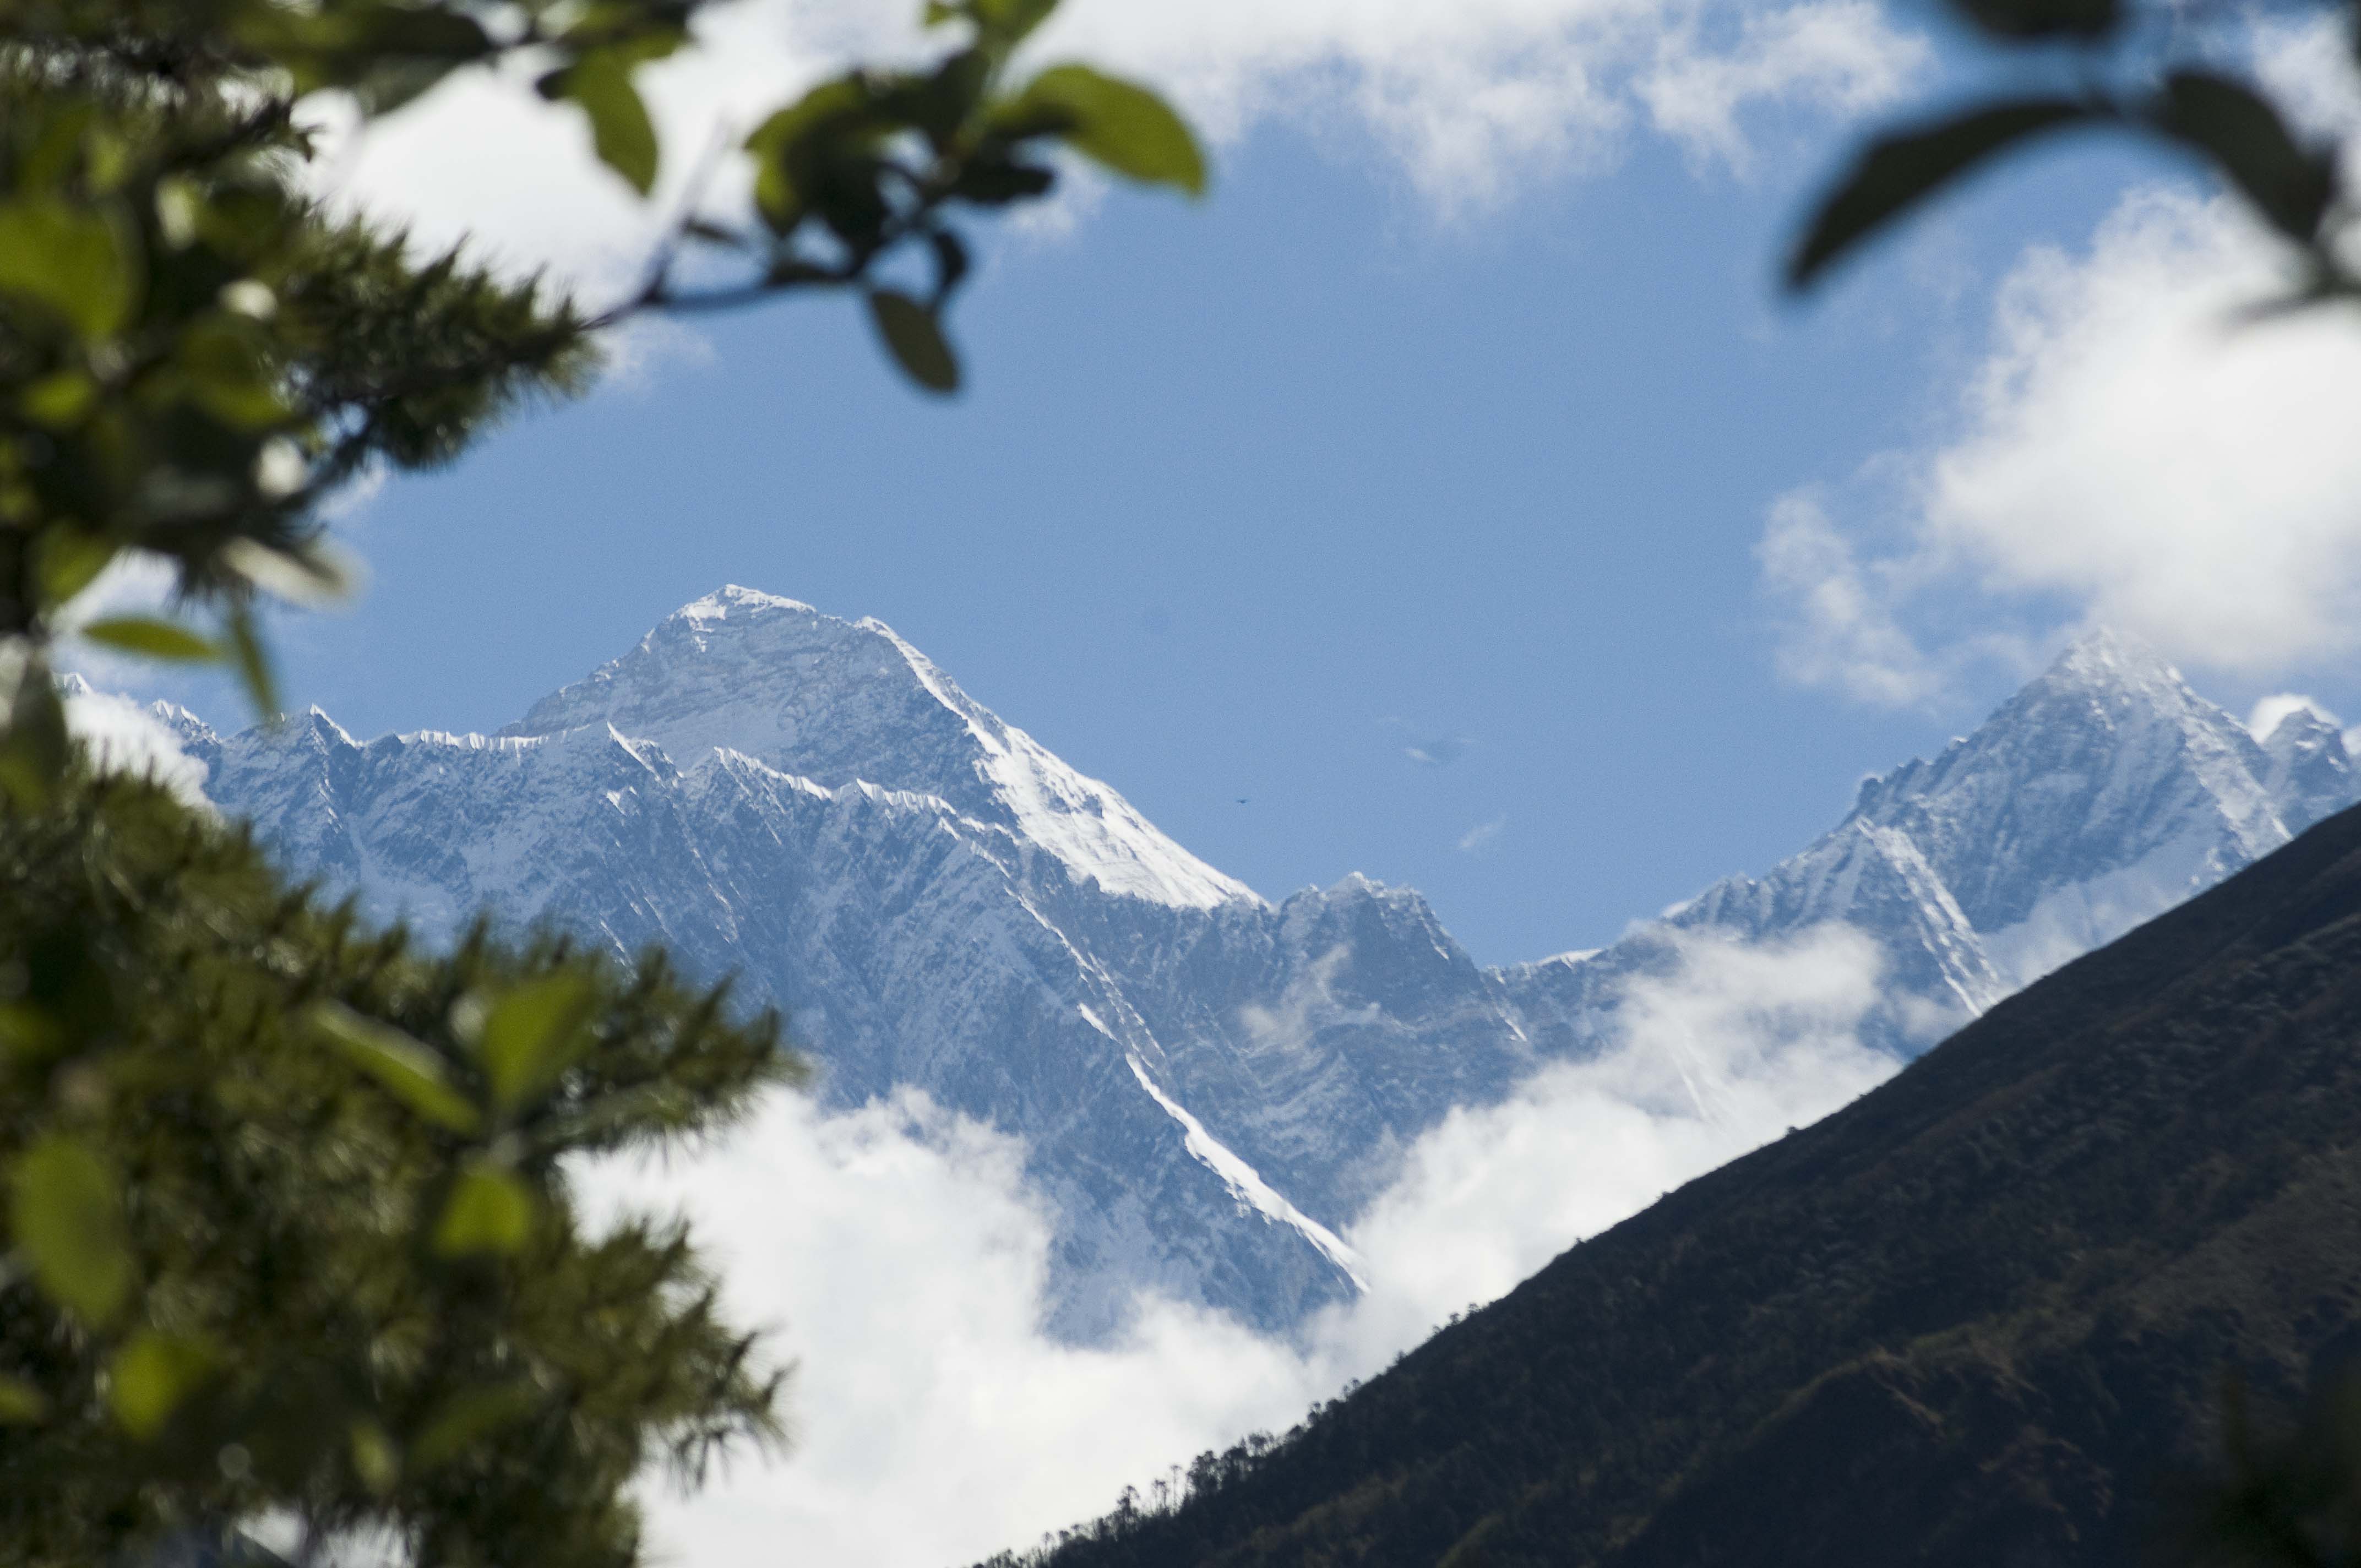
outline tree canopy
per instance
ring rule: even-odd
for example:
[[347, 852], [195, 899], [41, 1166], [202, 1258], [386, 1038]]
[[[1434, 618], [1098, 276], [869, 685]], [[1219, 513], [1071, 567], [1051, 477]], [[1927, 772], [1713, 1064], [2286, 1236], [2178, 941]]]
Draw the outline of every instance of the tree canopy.
[[[929, 393], [959, 385], [944, 313], [971, 269], [962, 222], [1049, 192], [1061, 148], [1133, 180], [1201, 192], [1206, 168], [1190, 130], [1151, 93], [1074, 61], [1020, 71], [1016, 54], [1055, 0], [961, 0], [925, 10], [950, 44], [919, 68], [851, 70], [789, 98], [744, 137], [750, 204], [716, 213], [694, 187], [634, 292], [600, 311], [319, 203], [304, 188], [306, 97], [341, 93], [371, 116], [396, 113], [457, 71], [522, 65], [544, 96], [586, 116], [598, 159], [645, 197], [664, 157], [633, 72], [694, 43], [697, 0], [0, 0], [0, 1564], [67, 1568], [230, 1535], [274, 1515], [312, 1542], [373, 1533], [436, 1565], [631, 1564], [641, 1554], [630, 1484], [657, 1459], [691, 1482], [725, 1448], [779, 1442], [782, 1371], [719, 1313], [713, 1285], [680, 1224], [578, 1214], [567, 1174], [579, 1159], [709, 1137], [801, 1070], [770, 1014], [746, 1019], [650, 952], [629, 965], [550, 938], [514, 945], [479, 927], [452, 953], [431, 953], [286, 882], [247, 838], [149, 781], [93, 778], [71, 746], [50, 651], [65, 630], [136, 656], [232, 663], [266, 716], [279, 704], [254, 606], [342, 591], [322, 505], [370, 469], [444, 464], [512, 410], [588, 384], [601, 331], [640, 313], [719, 310], [816, 289], [859, 293], [892, 359]], [[88, 619], [75, 607], [111, 564], [137, 557], [170, 564], [179, 613]], [[878, 271], [906, 250], [932, 280], [916, 292]]]
[[713, 1135], [797, 1070], [771, 1017], [735, 1023], [719, 992], [690, 990], [653, 956], [631, 970], [551, 940], [513, 951], [478, 931], [449, 955], [432, 955], [283, 883], [248, 839], [193, 814], [152, 783], [72, 777], [44, 813], [8, 812], [0, 831], [0, 1157], [6, 1160], [10, 1267], [0, 1310], [0, 1562], [33, 1564], [114, 1562], [126, 1547], [287, 1510], [315, 1534], [390, 1531], [438, 1564], [630, 1563], [637, 1546], [625, 1483], [657, 1456], [691, 1479], [729, 1442], [776, 1441], [779, 1376], [717, 1312], [713, 1289], [679, 1224], [631, 1219], [592, 1235], [574, 1209], [565, 1179], [569, 1159]]
[[[971, 269], [961, 217], [1040, 198], [1053, 187], [1060, 147], [1137, 181], [1202, 192], [1206, 167], [1189, 128], [1150, 92], [1075, 61], [1019, 72], [1016, 56], [1055, 0], [962, 0], [928, 5], [926, 20], [955, 39], [933, 62], [912, 69], [849, 71], [793, 97], [752, 127], [737, 150], [752, 175], [751, 211], [716, 214], [694, 189], [631, 295], [595, 313], [533, 281], [498, 277], [456, 252], [425, 258], [367, 216], [329, 213], [302, 189], [306, 94], [340, 92], [369, 115], [394, 113], [457, 71], [518, 63], [545, 96], [586, 115], [598, 159], [643, 196], [653, 190], [664, 155], [632, 72], [687, 47], [702, 0], [11, 0], [0, 5], [0, 785], [31, 800], [64, 768], [64, 732], [43, 653], [79, 593], [126, 553], [169, 561], [183, 598], [215, 616], [214, 630], [149, 618], [109, 618], [80, 629], [93, 641], [140, 655], [234, 663], [266, 713], [278, 704], [250, 606], [258, 592], [302, 598], [337, 592], [344, 577], [318, 524], [321, 504], [372, 466], [442, 464], [520, 401], [578, 390], [593, 373], [598, 332], [641, 313], [708, 311], [814, 289], [859, 291], [894, 360], [923, 389], [948, 393], [961, 378], [943, 314]], [[904, 250], [921, 256], [932, 285], [917, 294], [880, 278], [880, 266]]]

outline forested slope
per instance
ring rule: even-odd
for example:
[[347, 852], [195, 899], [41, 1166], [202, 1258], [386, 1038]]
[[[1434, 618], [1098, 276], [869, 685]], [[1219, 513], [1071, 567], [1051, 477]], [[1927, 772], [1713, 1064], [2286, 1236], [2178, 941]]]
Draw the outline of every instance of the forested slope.
[[2020, 993], [1850, 1108], [1701, 1179], [1558, 1259], [1509, 1297], [1445, 1332], [1268, 1452], [1200, 1464], [1193, 1497], [1178, 1511], [1100, 1520], [1045, 1555], [1061, 1568], [1175, 1564], [2114, 1564], [2141, 1557], [2169, 1475], [2211, 1453], [2222, 1376], [2238, 1370], [2262, 1403], [2291, 1399], [2312, 1371], [2361, 1344], [2361, 812], [2345, 812], [2205, 895]]

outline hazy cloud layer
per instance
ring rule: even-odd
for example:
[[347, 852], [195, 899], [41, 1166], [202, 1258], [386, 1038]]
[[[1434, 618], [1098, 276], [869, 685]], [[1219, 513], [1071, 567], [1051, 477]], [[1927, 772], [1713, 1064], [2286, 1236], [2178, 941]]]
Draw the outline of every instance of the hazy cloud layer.
[[781, 1351], [799, 1362], [793, 1396], [799, 1450], [785, 1462], [744, 1468], [697, 1499], [658, 1501], [658, 1535], [673, 1562], [784, 1560], [915, 1568], [973, 1560], [1105, 1509], [1120, 1489], [1257, 1429], [1282, 1431], [1349, 1378], [1369, 1375], [1465, 1306], [1496, 1298], [1572, 1242], [1602, 1230], [1686, 1179], [1843, 1103], [1892, 1071], [1893, 1062], [1859, 1044], [1859, 1025], [1878, 1003], [1875, 953], [1856, 933], [1829, 927], [1763, 949], [1685, 938], [1666, 972], [1631, 987], [1621, 1043], [1597, 1061], [1547, 1071], [1503, 1106], [1455, 1113], [1411, 1150], [1401, 1179], [1346, 1236], [1365, 1260], [1372, 1289], [1355, 1307], [1323, 1315], [1294, 1343], [1255, 1335], [1228, 1319], [1150, 1299], [1119, 1343], [1077, 1350], [1038, 1332], [1050, 1224], [1023, 1179], [1017, 1144], [910, 1096], [834, 1117], [784, 1096], [726, 1147], [666, 1172], [601, 1170], [589, 1179], [595, 1201], [685, 1206], [724, 1263], [730, 1299], [743, 1320], [776, 1325]]
[[[1210, 0], [1185, 5], [1139, 5], [1126, 0], [1071, 0], [1038, 43], [1040, 57], [1084, 56], [1165, 87], [1219, 144], [1276, 119], [1376, 142], [1430, 203], [1445, 214], [1481, 209], [1532, 181], [1609, 159], [1633, 128], [1653, 128], [1708, 159], [1745, 162], [1745, 116], [1769, 104], [1851, 113], [1895, 99], [1929, 61], [1928, 46], [1865, 0], [1768, 0], [1733, 12], [1690, 0]], [[441, 244], [470, 232], [512, 265], [549, 264], [597, 289], [623, 285], [669, 203], [642, 207], [588, 160], [587, 136], [572, 111], [539, 103], [522, 71], [504, 82], [474, 72], [358, 139], [335, 135], [320, 179], [328, 190], [411, 219], [422, 239]], [[666, 138], [666, 186], [675, 194], [703, 148], [846, 60], [906, 59], [928, 47], [897, 0], [741, 0], [710, 13], [701, 27], [708, 47], [652, 69], [644, 78]]]
[[[2029, 251], [1997, 291], [1986, 356], [1965, 385], [1948, 438], [1927, 453], [1886, 455], [1846, 485], [1791, 492], [1772, 505], [1759, 550], [1764, 588], [1780, 616], [1780, 663], [1789, 677], [1876, 703], [1907, 705], [1943, 696], [1964, 663], [1993, 658], [2020, 670], [2030, 651], [2064, 629], [2096, 621], [2135, 632], [2179, 661], [2254, 679], [2297, 675], [2361, 650], [2361, 445], [2350, 429], [2351, 389], [2361, 382], [2361, 317], [2329, 308], [2254, 321], [2245, 313], [2289, 286], [2285, 253], [2231, 202], [2152, 187], [2126, 195], [2083, 249]], [[2314, 81], [2312, 116], [2333, 119], [2335, 97]]]

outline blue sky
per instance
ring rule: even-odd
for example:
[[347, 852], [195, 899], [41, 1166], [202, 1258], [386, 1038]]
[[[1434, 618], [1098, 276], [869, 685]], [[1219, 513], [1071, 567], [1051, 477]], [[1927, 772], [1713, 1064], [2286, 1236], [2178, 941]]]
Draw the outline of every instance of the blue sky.
[[[1663, 108], [1576, 109], [1459, 152], [1447, 93], [1407, 132], [1369, 104], [1404, 68], [1351, 53], [1279, 70], [1259, 91], [1207, 85], [1202, 38], [1170, 82], [1216, 136], [1217, 185], [1205, 203], [1103, 190], [1027, 231], [996, 233], [955, 322], [972, 387], [936, 403], [895, 379], [847, 302], [799, 302], [648, 334], [592, 398], [521, 419], [447, 473], [394, 480], [340, 523], [373, 580], [353, 611], [287, 625], [288, 688], [355, 730], [493, 729], [631, 643], [665, 612], [728, 580], [890, 622], [1001, 714], [1120, 790], [1195, 852], [1272, 897], [1356, 871], [1421, 888], [1482, 961], [1587, 947], [1721, 874], [1766, 865], [1835, 821], [1858, 781], [1971, 726], [2077, 623], [2122, 605], [2233, 707], [2290, 685], [2361, 718], [2349, 647], [2333, 631], [2257, 655], [2254, 627], [2170, 641], [2190, 619], [2170, 591], [2115, 593], [2140, 517], [2102, 527], [2062, 568], [1987, 514], [2061, 462], [2078, 471], [2172, 444], [2107, 404], [2114, 342], [2072, 339], [2110, 287], [2142, 321], [2141, 269], [2251, 272], [2259, 246], [2235, 220], [2185, 200], [2110, 261], [2102, 220], [2169, 170], [2098, 145], [2037, 160], [1949, 205], [1799, 308], [1776, 295], [1775, 263], [1806, 203], [1866, 124], [1974, 72], [1970, 55], [1924, 56], [1930, 16], [1823, 5], [1894, 58], [1854, 104], [1805, 82], [1736, 105], [1732, 137], [1686, 133]], [[453, 188], [448, 159], [483, 108], [460, 95], [339, 164], [343, 191], [598, 286], [634, 235], [595, 173], [566, 222], [522, 212], [510, 187]], [[1844, 579], [1831, 539], [1867, 553], [1892, 625], [1798, 625], [1798, 594]], [[1520, 31], [1468, 41], [1472, 71], [1530, 75], [1532, 49], [1608, 50], [1576, 27]], [[1766, 525], [1808, 512], [1804, 589], [1765, 572]], [[1098, 34], [1084, 5], [1075, 39], [1158, 79], [1157, 39]], [[2030, 348], [2001, 302], [2055, 254]], [[1937, 470], [1964, 450], [1984, 489], [2001, 501], [1960, 501]], [[2334, 464], [2298, 504], [2334, 513], [2350, 477]], [[2282, 579], [2356, 556], [2337, 527]], [[517, 159], [563, 159], [573, 127], [543, 126]], [[1729, 18], [1683, 23], [1708, 63]], [[2017, 390], [1963, 404], [1963, 389], [2015, 377]], [[1598, 72], [1639, 81], [1620, 42]], [[690, 126], [697, 94], [684, 86], [668, 118]]]

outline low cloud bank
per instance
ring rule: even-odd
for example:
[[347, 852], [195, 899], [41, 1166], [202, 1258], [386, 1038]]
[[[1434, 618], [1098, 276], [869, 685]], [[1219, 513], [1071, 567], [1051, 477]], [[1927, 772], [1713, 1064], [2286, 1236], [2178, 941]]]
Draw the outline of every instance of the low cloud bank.
[[931, 1568], [976, 1560], [1110, 1508], [1117, 1492], [1257, 1430], [1283, 1431], [1349, 1379], [1369, 1376], [1458, 1310], [1500, 1295], [1561, 1250], [1644, 1207], [1664, 1190], [1839, 1106], [1892, 1072], [1894, 1061], [1861, 1044], [1861, 1025], [1880, 1004], [1876, 952], [1857, 932], [1828, 927], [1784, 943], [1748, 948], [1709, 938], [1679, 938], [1664, 971], [1629, 984], [1618, 1043], [1598, 1059], [1549, 1069], [1503, 1105], [1454, 1113], [1412, 1148], [1400, 1179], [1347, 1234], [1369, 1269], [1368, 1295], [1317, 1319], [1293, 1343], [1256, 1334], [1225, 1317], [1149, 1299], [1122, 1340], [1079, 1349], [1040, 1333], [1051, 1220], [1024, 1179], [1018, 1143], [908, 1094], [835, 1116], [783, 1095], [727, 1145], [667, 1169], [601, 1168], [583, 1179], [592, 1204], [686, 1209], [721, 1268], [739, 1319], [775, 1328], [774, 1351], [797, 1364], [790, 1398], [797, 1447], [782, 1461], [743, 1465], [694, 1498], [653, 1496], [656, 1537], [667, 1560], [711, 1568], [760, 1561], [816, 1561], [864, 1568]]

